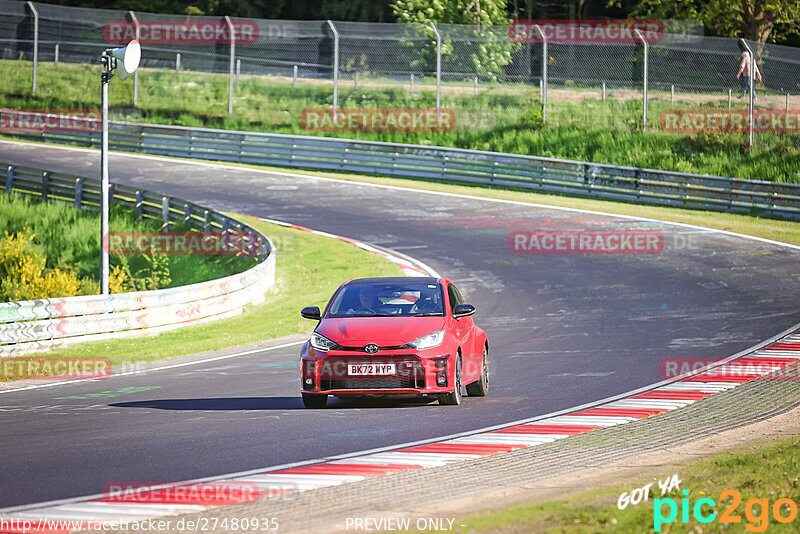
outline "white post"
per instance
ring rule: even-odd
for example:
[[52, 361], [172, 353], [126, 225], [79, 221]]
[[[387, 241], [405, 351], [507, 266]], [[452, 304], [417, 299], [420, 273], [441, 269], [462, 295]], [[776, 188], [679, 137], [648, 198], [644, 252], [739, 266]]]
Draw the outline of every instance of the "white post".
[[241, 61], [240, 59], [236, 59], [236, 82], [238, 83], [240, 77], [241, 67]]
[[225, 20], [230, 33], [230, 48], [229, 71], [229, 88], [228, 111], [228, 115], [232, 115], [233, 111], [234, 85], [234, 71], [235, 49], [235, 31], [230, 17], [226, 15]]
[[602, 99], [604, 103], [606, 100], [606, 83], [604, 80], [602, 83]]
[[672, 84], [671, 87], [671, 105], [674, 105], [674, 84]]
[[59, 56], [59, 44], [57, 43], [54, 48], [54, 68], [58, 68]]
[[732, 103], [732, 97], [731, 99], [732, 93], [732, 91], [729, 87], [728, 92], [728, 108], [730, 111]]
[[477, 74], [474, 78], [474, 95], [477, 96], [478, 94], [478, 78]]
[[298, 73], [298, 67], [299, 66], [295, 65], [293, 67], [293, 83], [292, 81], [293, 87], [296, 87], [297, 83]]
[[105, 52], [102, 57], [103, 67], [102, 78], [102, 108], [101, 167], [101, 295], [109, 295], [109, 256], [108, 243], [109, 221], [109, 181], [108, 158], [108, 84], [112, 73], [111, 64], [113, 59]]
[[354, 90], [356, 91], [358, 90], [359, 80], [359, 72], [357, 71], [355, 71], [354, 76]]
[[442, 43], [441, 36], [435, 23], [431, 22], [431, 27], [435, 34], [437, 43], [436, 62], [436, 104], [437, 122], [439, 118], [441, 102], [441, 59]]
[[644, 48], [643, 77], [643, 131], [646, 131], [647, 127], [647, 120], [648, 102], [647, 98], [648, 88], [648, 66], [649, 44], [645, 38], [641, 30], [637, 29], [636, 32], [637, 36], [643, 44]]
[[176, 58], [175, 69], [176, 73], [179, 73], [181, 68], [181, 53], [176, 53]]
[[414, 96], [414, 73], [410, 73], [410, 97], [413, 98]]
[[[138, 67], [134, 74], [134, 85], [133, 102], [134, 106], [138, 106], [139, 79], [139, 71]], [[136, 16], [132, 10], [128, 12], [128, 16], [129, 16], [134, 25], [135, 33], [135, 38], [137, 42], [140, 40], [140, 25]]]
[[338, 109], [338, 85], [339, 63], [339, 34], [331, 19], [326, 21], [334, 35], [334, 50], [333, 73], [333, 82], [334, 86], [333, 93], [333, 119], [336, 121]]
[[29, 1], [27, 5], [34, 17], [34, 27], [33, 50], [33, 69], [32, 92], [35, 95], [37, 91], [37, 82], [38, 60], [38, 46], [39, 24], [39, 15], [33, 3]]
[[547, 123], [547, 84], [548, 62], [548, 46], [547, 39], [538, 23], [535, 27], [541, 38], [543, 43], [542, 64], [541, 90], [542, 106], [542, 115], [543, 123]]

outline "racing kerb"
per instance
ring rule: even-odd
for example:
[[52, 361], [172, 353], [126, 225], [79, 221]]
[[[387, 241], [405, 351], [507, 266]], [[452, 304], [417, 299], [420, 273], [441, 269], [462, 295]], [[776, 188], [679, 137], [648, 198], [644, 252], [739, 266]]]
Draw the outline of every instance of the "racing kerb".
[[[89, 530], [99, 522], [132, 521], [184, 514], [195, 514], [216, 508], [205, 504], [190, 504], [177, 492], [166, 492], [166, 488], [213, 482], [223, 485], [256, 486], [264, 499], [279, 499], [287, 495], [415, 470], [442, 467], [450, 464], [537, 446], [650, 417], [690, 405], [749, 382], [768, 376], [795, 381], [800, 359], [800, 324], [756, 346], [707, 366], [658, 383], [616, 396], [553, 413], [450, 436], [286, 465], [269, 467], [200, 480], [182, 482], [137, 490], [132, 499], [98, 495], [58, 502], [22, 506], [0, 512], [0, 519], [28, 520], [33, 529], [44, 526], [46, 521], [77, 521], [71, 530]], [[405, 255], [386, 252], [358, 241], [305, 227], [267, 219], [260, 219], [347, 242], [382, 255], [399, 266], [408, 275], [439, 276], [430, 267]]]
[[[735, 213], [756, 213], [792, 219], [800, 219], [800, 185], [657, 170], [542, 157], [425, 145], [400, 144], [316, 136], [305, 136], [109, 121], [109, 144], [115, 150], [187, 158], [197, 158], [218, 161], [419, 178], [510, 187], [656, 205], [705, 209]], [[8, 133], [16, 137], [54, 143], [70, 143], [99, 148], [101, 131], [55, 129], [32, 132]], [[3, 116], [13, 116], [17, 111], [2, 109]]]
[[[46, 350], [63, 344], [156, 333], [200, 322], [233, 316], [241, 312], [244, 306], [260, 302], [275, 280], [276, 252], [269, 239], [249, 226], [216, 212], [189, 202], [121, 185], [112, 185], [112, 201], [134, 209], [139, 217], [159, 220], [165, 232], [173, 223], [181, 223], [194, 230], [254, 234], [259, 244], [257, 265], [241, 273], [214, 280], [169, 289], [120, 293], [107, 296], [93, 295], [0, 303], [0, 357], [9, 357], [40, 350]], [[5, 192], [37, 197], [44, 201], [68, 202], [85, 209], [98, 209], [100, 205], [100, 181], [87, 178], [23, 167], [3, 165], [6, 178]]]

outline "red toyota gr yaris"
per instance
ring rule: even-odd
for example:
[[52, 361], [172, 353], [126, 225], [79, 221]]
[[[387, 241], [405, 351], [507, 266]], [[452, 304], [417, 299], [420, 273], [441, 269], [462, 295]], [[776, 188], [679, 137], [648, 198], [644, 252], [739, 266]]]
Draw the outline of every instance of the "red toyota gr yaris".
[[464, 303], [461, 294], [454, 284], [447, 279], [420, 277], [397, 277], [393, 278], [368, 278], [352, 280], [339, 287], [321, 314], [319, 307], [306, 307], [300, 312], [303, 317], [320, 321], [302, 351], [302, 394], [304, 405], [310, 408], [323, 408], [330, 394], [341, 398], [379, 396], [435, 396], [441, 404], [458, 405], [462, 401], [462, 384], [470, 396], [485, 396], [488, 391], [488, 341], [485, 332], [473, 323], [474, 306]]

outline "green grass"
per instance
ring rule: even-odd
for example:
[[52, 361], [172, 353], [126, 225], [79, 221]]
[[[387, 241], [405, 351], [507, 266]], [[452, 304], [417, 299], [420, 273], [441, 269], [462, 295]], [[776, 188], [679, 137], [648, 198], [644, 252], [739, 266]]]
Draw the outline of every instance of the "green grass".
[[[0, 196], [0, 231], [15, 233], [26, 229], [34, 235], [34, 247], [40, 255], [47, 259], [47, 267], [70, 271], [82, 278], [89, 278], [99, 283], [100, 259], [100, 212], [78, 209], [66, 203], [48, 202], [44, 203], [33, 197], [14, 194], [9, 196], [3, 192]], [[255, 265], [256, 258], [242, 256], [173, 255], [165, 257], [169, 267], [171, 282], [163, 285], [161, 289], [206, 281], [241, 272]], [[134, 212], [113, 204], [110, 212], [109, 227], [111, 232], [159, 232], [160, 222], [149, 220], [137, 220]], [[147, 266], [142, 256], [125, 256], [133, 273]], [[121, 257], [112, 254], [109, 261], [112, 267], [120, 263]], [[170, 230], [182, 230], [171, 226]]]
[[[800, 438], [795, 437], [777, 442], [763, 442], [714, 455], [705, 460], [691, 463], [679, 472], [681, 490], [689, 490], [688, 498], [691, 507], [699, 498], [712, 498], [717, 504], [714, 508], [703, 507], [703, 514], [717, 513], [717, 520], [704, 526], [693, 519], [691, 509], [688, 523], [681, 524], [680, 499], [684, 497], [676, 490], [665, 496], [677, 499], [678, 515], [673, 524], [662, 526], [661, 532], [680, 533], [723, 532], [744, 533], [758, 530], [764, 524], [757, 520], [760, 508], [751, 505], [753, 520], [748, 519], [744, 512], [750, 499], [768, 499], [770, 512], [774, 503], [781, 498], [788, 498], [798, 505], [800, 458], [797, 454]], [[652, 532], [654, 525], [654, 498], [661, 498], [660, 489], [654, 484], [648, 501], [619, 510], [617, 504], [620, 495], [651, 482], [653, 478], [666, 479], [674, 473], [653, 469], [651, 475], [618, 482], [615, 488], [580, 493], [567, 499], [510, 507], [492, 512], [455, 519], [455, 532], [483, 534], [498, 533], [506, 534], [535, 532], [584, 534], [613, 532], [624, 533]], [[718, 521], [723, 511], [734, 503], [732, 499], [720, 499], [721, 492], [729, 489], [738, 491], [742, 502], [732, 512], [741, 518], [740, 524], [724, 523]], [[782, 526], [770, 516], [767, 532], [797, 532], [800, 518]], [[785, 516], [790, 516], [785, 506], [780, 512]], [[663, 505], [663, 514], [668, 515], [668, 505]]]
[[271, 238], [276, 245], [277, 251], [276, 285], [267, 293], [265, 302], [247, 307], [245, 311], [236, 317], [183, 328], [154, 336], [127, 338], [70, 345], [44, 354], [47, 358], [68, 357], [109, 357], [113, 366], [208, 351], [300, 333], [310, 332], [315, 324], [300, 317], [299, 311], [303, 306], [324, 305], [338, 286], [347, 279], [371, 276], [401, 276], [400, 268], [381, 257], [341, 241], [255, 220], [247, 219], [247, 223]]
[[[707, 104], [678, 99], [674, 106], [662, 95], [650, 101], [648, 132], [641, 132], [642, 103], [638, 98], [600, 100], [581, 90], [553, 91], [548, 108], [549, 125], [537, 127], [538, 92], [518, 85], [484, 87], [477, 96], [448, 84], [443, 87], [442, 106], [456, 110], [457, 128], [450, 132], [366, 132], [314, 134], [300, 128], [301, 111], [306, 108], [329, 108], [332, 104], [332, 85], [326, 81], [300, 81], [295, 89], [285, 78], [242, 76], [237, 85], [233, 116], [227, 116], [228, 77], [219, 74], [141, 70], [138, 109], [131, 107], [133, 83], [116, 80], [109, 85], [113, 118], [152, 123], [296, 134], [327, 135], [369, 140], [437, 145], [554, 157], [743, 178], [800, 183], [800, 135], [758, 134], [756, 148], [749, 152], [744, 134], [705, 134], [687, 135], [659, 132], [659, 114], [666, 109], [684, 108], [727, 109], [727, 101], [721, 98]], [[39, 67], [37, 96], [30, 95], [31, 66], [26, 62], [0, 60], [0, 106], [13, 109], [74, 108], [100, 108], [99, 91], [86, 89], [99, 86], [98, 67], [61, 64], [57, 69], [44, 62]], [[430, 85], [420, 86], [412, 99], [407, 88], [364, 76], [358, 92], [346, 81], [340, 88], [339, 105], [343, 108], [429, 108], [435, 106], [435, 95]], [[736, 100], [736, 108], [743, 108], [744, 102]]]

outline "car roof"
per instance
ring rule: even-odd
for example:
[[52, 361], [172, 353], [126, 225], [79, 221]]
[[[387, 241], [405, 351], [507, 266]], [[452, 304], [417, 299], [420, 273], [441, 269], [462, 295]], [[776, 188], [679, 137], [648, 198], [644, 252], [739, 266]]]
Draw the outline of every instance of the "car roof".
[[357, 285], [386, 284], [438, 284], [440, 279], [433, 277], [374, 277], [370, 278], [363, 278], [351, 280], [345, 284], [346, 286]]

